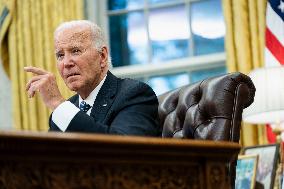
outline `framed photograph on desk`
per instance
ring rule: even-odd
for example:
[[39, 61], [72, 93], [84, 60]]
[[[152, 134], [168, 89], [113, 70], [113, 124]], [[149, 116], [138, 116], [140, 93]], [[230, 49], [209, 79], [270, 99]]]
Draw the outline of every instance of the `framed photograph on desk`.
[[239, 155], [238, 158], [237, 163], [236, 172], [235, 189], [254, 189], [255, 187], [255, 182], [256, 174], [258, 159], [258, 155]]
[[244, 148], [243, 153], [245, 155], [258, 155], [258, 164], [256, 174], [256, 180], [259, 184], [263, 185], [264, 189], [273, 189], [275, 176], [277, 168], [279, 155], [279, 144], [273, 144], [269, 145], [265, 145], [253, 146]]

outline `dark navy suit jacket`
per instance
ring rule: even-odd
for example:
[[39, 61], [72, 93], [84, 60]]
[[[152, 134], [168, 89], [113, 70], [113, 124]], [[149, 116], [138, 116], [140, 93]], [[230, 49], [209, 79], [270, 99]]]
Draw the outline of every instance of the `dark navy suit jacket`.
[[[81, 111], [77, 113], [68, 126], [66, 132], [83, 132], [106, 133], [129, 135], [158, 136], [161, 136], [161, 129], [158, 125], [158, 101], [156, 96], [152, 89], [147, 84], [131, 79], [121, 79], [116, 77], [110, 72], [108, 72], [106, 79], [99, 92], [93, 105], [90, 116]], [[52, 120], [50, 115], [49, 123], [50, 127], [50, 131], [61, 131]], [[74, 95], [68, 100], [78, 107], [79, 99], [79, 95]]]

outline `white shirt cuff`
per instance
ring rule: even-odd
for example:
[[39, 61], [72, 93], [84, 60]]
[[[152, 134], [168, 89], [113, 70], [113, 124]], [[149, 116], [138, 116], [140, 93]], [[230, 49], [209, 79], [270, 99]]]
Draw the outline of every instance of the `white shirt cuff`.
[[71, 121], [80, 110], [73, 104], [69, 101], [66, 101], [62, 103], [53, 111], [52, 116], [52, 121], [58, 126], [61, 131], [65, 132], [65, 131], [70, 123]]

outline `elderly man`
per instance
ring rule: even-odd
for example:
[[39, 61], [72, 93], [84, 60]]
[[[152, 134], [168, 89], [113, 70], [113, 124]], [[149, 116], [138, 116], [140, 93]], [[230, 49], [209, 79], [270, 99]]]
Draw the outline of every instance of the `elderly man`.
[[152, 89], [144, 83], [135, 80], [127, 79], [121, 79], [114, 76], [108, 69], [110, 59], [108, 56], [108, 50], [105, 39], [100, 28], [95, 24], [89, 21], [83, 20], [62, 23], [56, 30], [54, 34], [55, 49], [58, 69], [62, 78], [69, 89], [78, 93], [66, 101], [60, 93], [54, 75], [42, 69], [34, 67], [24, 67], [25, 71], [35, 74], [27, 84], [26, 89], [28, 92], [29, 97], [33, 97], [37, 91], [40, 94], [45, 104], [53, 110], [49, 120], [50, 131], [107, 133], [127, 135], [133, 135], [156, 136], [160, 135], [160, 130], [157, 117], [158, 101], [156, 96]]

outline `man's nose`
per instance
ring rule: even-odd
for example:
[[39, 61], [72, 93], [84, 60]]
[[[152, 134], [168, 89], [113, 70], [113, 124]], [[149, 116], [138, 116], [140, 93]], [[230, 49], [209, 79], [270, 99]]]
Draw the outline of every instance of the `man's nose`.
[[66, 54], [63, 60], [63, 63], [65, 67], [70, 67], [74, 66], [74, 61], [72, 57], [72, 56], [67, 54], [67, 56]]

